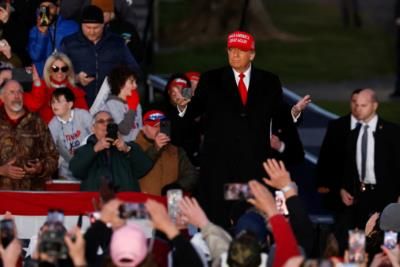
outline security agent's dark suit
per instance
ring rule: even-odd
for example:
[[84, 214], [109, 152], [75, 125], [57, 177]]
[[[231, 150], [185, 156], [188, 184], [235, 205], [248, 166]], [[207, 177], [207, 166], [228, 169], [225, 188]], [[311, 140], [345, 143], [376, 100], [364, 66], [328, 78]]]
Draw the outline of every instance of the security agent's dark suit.
[[352, 131], [349, 136], [349, 141], [347, 145], [345, 171], [342, 182], [342, 187], [355, 198], [354, 208], [355, 212], [351, 213], [355, 216], [355, 225], [363, 228], [368, 218], [371, 213], [376, 211], [380, 212], [388, 204], [392, 202], [397, 202], [397, 199], [400, 195], [400, 130], [399, 126], [378, 118], [377, 126], [374, 133], [375, 143], [374, 168], [375, 172], [376, 182], [373, 189], [369, 188], [364, 192], [361, 191], [361, 184], [358, 173], [356, 161], [357, 147], [357, 141], [360, 129], [360, 127]]
[[344, 189], [354, 197], [354, 204], [346, 207], [343, 203], [343, 208], [340, 212], [337, 217], [335, 229], [335, 234], [342, 252], [347, 248], [347, 236], [348, 230], [356, 228], [363, 229], [370, 214], [376, 211], [382, 211], [383, 207], [392, 202], [396, 202], [397, 198], [400, 194], [400, 181], [399, 177], [400, 159], [400, 151], [399, 140], [400, 132], [398, 126], [378, 118], [377, 126], [374, 134], [375, 142], [375, 152], [374, 159], [376, 182], [373, 189], [369, 186], [365, 192], [361, 192], [361, 185], [356, 163], [357, 141], [360, 130], [360, 126], [350, 132], [347, 139], [345, 153], [342, 157], [345, 159], [344, 164], [344, 175], [342, 177], [340, 188]]
[[248, 93], [247, 105], [243, 107], [232, 68], [228, 66], [207, 72], [202, 75], [194, 96], [189, 104], [186, 116], [196, 117], [201, 114], [204, 119], [204, 144], [201, 159], [201, 167], [198, 191], [198, 197], [211, 221], [223, 226], [228, 226], [230, 206], [223, 198], [223, 184], [235, 182], [246, 182], [252, 179], [259, 179], [266, 174], [262, 167], [262, 163], [271, 153], [269, 138], [269, 130], [270, 120], [277, 111], [282, 99], [282, 91], [280, 82], [277, 76], [269, 72], [252, 67]]
[[326, 187], [330, 189], [329, 193], [324, 194], [323, 200], [325, 208], [335, 212], [340, 211], [343, 207], [339, 192], [342, 178], [344, 174], [345, 161], [345, 157], [343, 157], [343, 152], [346, 151], [346, 146], [349, 135], [351, 131], [351, 114], [348, 114], [339, 118], [329, 122], [321, 148], [317, 165], [317, 187]]

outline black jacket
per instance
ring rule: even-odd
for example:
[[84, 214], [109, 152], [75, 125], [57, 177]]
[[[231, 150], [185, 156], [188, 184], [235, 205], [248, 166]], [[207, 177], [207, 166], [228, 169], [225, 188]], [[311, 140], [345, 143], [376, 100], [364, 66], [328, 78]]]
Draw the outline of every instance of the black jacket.
[[223, 199], [223, 184], [235, 182], [246, 182], [252, 179], [259, 179], [266, 174], [262, 167], [262, 162], [272, 154], [269, 139], [270, 128], [269, 127], [271, 118], [275, 115], [282, 101], [282, 92], [280, 80], [277, 76], [269, 72], [252, 67], [248, 95], [247, 105], [243, 107], [232, 68], [228, 66], [207, 72], [202, 75], [194, 96], [189, 104], [186, 116], [195, 118], [201, 115], [204, 123], [204, 142], [201, 160], [201, 172], [199, 181], [198, 196], [211, 220], [220, 225], [226, 225], [228, 209]]
[[[377, 205], [378, 209], [382, 210], [386, 205], [392, 202], [397, 202], [397, 199], [400, 195], [400, 181], [399, 177], [400, 169], [400, 129], [398, 125], [386, 121], [378, 117], [378, 120], [374, 135], [375, 141], [374, 167], [376, 179], [377, 194], [379, 197]], [[345, 172], [342, 182], [342, 187], [355, 197], [360, 193], [360, 182], [356, 163], [357, 139], [359, 134], [360, 128], [357, 128], [349, 134], [346, 150], [345, 159], [346, 157]]]

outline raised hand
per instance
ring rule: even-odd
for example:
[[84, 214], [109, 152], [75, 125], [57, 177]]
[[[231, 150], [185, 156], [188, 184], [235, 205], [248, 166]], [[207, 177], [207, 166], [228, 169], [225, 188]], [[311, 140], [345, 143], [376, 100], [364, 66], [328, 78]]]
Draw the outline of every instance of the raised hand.
[[263, 177], [263, 181], [268, 185], [276, 189], [280, 190], [284, 187], [288, 185], [292, 182], [290, 175], [290, 174], [286, 169], [284, 164], [282, 161], [278, 161], [274, 159], [267, 159], [267, 161], [263, 163], [263, 166], [270, 178], [268, 179]]
[[311, 97], [310, 95], [306, 95], [301, 99], [292, 107], [291, 112], [293, 117], [297, 118], [300, 114], [308, 105], [311, 101]]
[[274, 216], [272, 215], [278, 214], [278, 211], [276, 207], [275, 200], [271, 193], [265, 186], [258, 182], [254, 180], [253, 180], [248, 183], [252, 193], [253, 193], [254, 198], [251, 198], [247, 200], [247, 201], [253, 205], [258, 209], [263, 212], [269, 217]]
[[82, 234], [80, 229], [77, 227], [75, 227], [65, 235], [64, 240], [68, 248], [68, 253], [70, 256], [74, 264], [74, 266], [86, 266], [85, 253], [85, 240]]
[[156, 149], [159, 150], [163, 148], [165, 146], [170, 142], [170, 136], [169, 138], [166, 134], [159, 132], [155, 137], [155, 141]]
[[180, 211], [185, 221], [201, 229], [202, 228], [206, 226], [209, 222], [209, 220], [204, 211], [198, 203], [195, 198], [185, 197], [180, 201], [179, 205]]
[[161, 231], [166, 234], [169, 239], [172, 239], [179, 234], [179, 230], [178, 229], [172, 221], [167, 212], [167, 211], [166, 207], [162, 204], [157, 202], [157, 201], [149, 199], [145, 204], [147, 210], [150, 215], [153, 225], [153, 227]]

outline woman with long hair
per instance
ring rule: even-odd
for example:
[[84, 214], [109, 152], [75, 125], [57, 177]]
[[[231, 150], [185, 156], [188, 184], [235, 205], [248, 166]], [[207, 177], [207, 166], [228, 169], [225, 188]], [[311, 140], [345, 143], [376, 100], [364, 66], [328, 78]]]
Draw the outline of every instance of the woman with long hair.
[[75, 75], [71, 60], [64, 54], [59, 52], [55, 52], [46, 60], [43, 72], [43, 80], [41, 80], [35, 67], [33, 66], [32, 80], [33, 79], [32, 91], [24, 93], [24, 105], [32, 112], [38, 112], [42, 119], [48, 124], [54, 115], [50, 104], [53, 91], [58, 88], [63, 87], [69, 88], [73, 93], [75, 97], [75, 107], [88, 110], [88, 106], [85, 97], [85, 92], [80, 88], [75, 85]]

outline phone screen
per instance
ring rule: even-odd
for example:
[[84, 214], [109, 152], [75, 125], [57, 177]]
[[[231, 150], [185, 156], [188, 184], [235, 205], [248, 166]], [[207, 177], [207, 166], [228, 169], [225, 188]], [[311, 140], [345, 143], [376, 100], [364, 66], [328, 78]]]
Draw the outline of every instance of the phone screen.
[[275, 200], [277, 209], [279, 213], [286, 216], [290, 214], [289, 213], [286, 203], [286, 200], [283, 192], [279, 190], [275, 191]]
[[350, 262], [359, 263], [364, 263], [366, 255], [365, 254], [365, 234], [363, 231], [357, 230], [349, 230], [349, 241], [348, 239], [349, 247], [349, 260]]
[[2, 219], [0, 223], [0, 230], [1, 240], [3, 247], [7, 247], [11, 242], [14, 238], [14, 223], [12, 220], [8, 219]]
[[169, 120], [164, 120], [160, 121], [160, 132], [166, 134], [167, 136], [171, 136], [171, 125]]
[[395, 248], [397, 244], [397, 241], [398, 233], [393, 231], [385, 231], [384, 240], [384, 246], [389, 249], [391, 250]]
[[252, 194], [250, 189], [246, 183], [229, 183], [224, 185], [224, 199], [227, 200], [245, 200], [252, 197]]
[[47, 218], [47, 222], [56, 223], [56, 222], [59, 223], [63, 224], [64, 222], [64, 212], [60, 210], [56, 210], [50, 209], [52, 210], [49, 210]]
[[180, 211], [179, 207], [179, 203], [182, 199], [183, 198], [183, 194], [182, 190], [178, 189], [172, 189], [167, 191], [167, 199], [168, 213], [174, 223], [177, 224]]
[[124, 203], [119, 206], [119, 217], [125, 219], [131, 218], [140, 219], [144, 219], [148, 218], [148, 214], [144, 204], [142, 203]]

